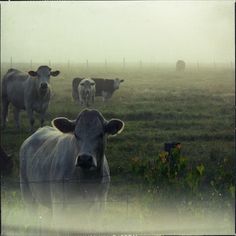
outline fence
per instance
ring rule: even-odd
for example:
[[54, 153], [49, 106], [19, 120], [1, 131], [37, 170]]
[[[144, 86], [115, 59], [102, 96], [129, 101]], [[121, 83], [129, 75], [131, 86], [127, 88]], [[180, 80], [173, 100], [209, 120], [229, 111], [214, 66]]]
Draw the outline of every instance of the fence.
[[[40, 181], [36, 180], [32, 180], [27, 182], [16, 180], [6, 180], [2, 179], [1, 182], [2, 190], [7, 189], [8, 186], [12, 186], [15, 188], [25, 185], [25, 184], [42, 185], [48, 186], [49, 185], [57, 185], [61, 188], [63, 196], [66, 195], [65, 190], [66, 190], [68, 186], [76, 185], [80, 185], [83, 188], [88, 188], [88, 190], [93, 189], [99, 185], [99, 184], [104, 186], [107, 187], [104, 185], [110, 185], [110, 180], [102, 181], [101, 183], [101, 178], [110, 178], [110, 175], [106, 175], [99, 178], [98, 178], [87, 180], [80, 180], [76, 178], [67, 178], [51, 180], [47, 180], [47, 179]], [[108, 203], [110, 202], [112, 203], [125, 202], [127, 207], [126, 206], [127, 213], [128, 215], [128, 211], [129, 207], [128, 208], [129, 203], [133, 202], [134, 201], [129, 198], [132, 194], [129, 192], [129, 188], [131, 185], [135, 185], [139, 186], [144, 182], [136, 182], [132, 179], [125, 178], [127, 179], [123, 180], [112, 180], [112, 185], [113, 187], [122, 186], [123, 192], [121, 201], [116, 199], [110, 200], [105, 201]], [[63, 197], [63, 201], [56, 202], [56, 204], [76, 204], [76, 202], [65, 202]], [[14, 199], [10, 199], [9, 201], [13, 201], [14, 203]], [[90, 201], [85, 201], [88, 202], [92, 202]], [[80, 204], [80, 202], [77, 203]], [[43, 202], [46, 203], [48, 202]]]
[[[171, 63], [157, 62], [144, 62], [141, 58], [138, 62], [132, 61], [128, 62], [124, 56], [121, 62], [110, 62], [106, 59], [102, 62], [97, 62], [97, 63], [89, 61], [89, 59], [86, 59], [85, 62], [74, 62], [72, 63], [70, 59], [66, 60], [68, 61], [64, 63], [53, 62], [50, 60], [48, 60], [48, 65], [51, 66], [58, 64], [67, 64], [67, 70], [69, 71], [72, 67], [72, 65], [80, 65], [80, 67], [83, 67], [88, 70], [93, 65], [97, 65], [106, 69], [115, 65], [123, 69], [124, 70], [128, 68], [130, 66], [139, 68], [141, 70], [145, 68], [145, 67], [149, 67], [158, 69], [162, 67], [166, 67], [174, 68], [175, 70], [176, 64], [175, 62]], [[198, 71], [201, 69], [207, 68], [211, 68], [215, 70], [219, 68], [226, 68], [234, 70], [235, 66], [234, 62], [231, 61], [227, 63], [227, 62], [221, 63], [223, 62], [218, 62], [214, 61], [211, 63], [200, 63], [198, 60], [196, 63], [192, 62], [186, 62], [186, 70], [190, 69], [188, 68], [194, 69]], [[14, 68], [17, 64], [18, 63], [14, 61], [13, 57], [10, 57], [9, 66], [9, 68]], [[29, 62], [29, 68], [32, 69], [35, 65], [39, 65], [40, 63], [39, 62], [35, 62], [34, 63], [32, 59]], [[42, 64], [46, 64], [44, 63], [42, 62]]]

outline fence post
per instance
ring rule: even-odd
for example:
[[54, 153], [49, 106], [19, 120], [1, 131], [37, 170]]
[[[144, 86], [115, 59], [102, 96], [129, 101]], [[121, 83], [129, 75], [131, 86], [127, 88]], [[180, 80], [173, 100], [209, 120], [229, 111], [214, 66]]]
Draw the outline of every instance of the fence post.
[[128, 181], [126, 184], [126, 215], [128, 221], [129, 215], [129, 205], [128, 192]]
[[31, 70], [32, 68], [32, 60], [31, 58], [30, 65]]
[[[0, 190], [2, 194], [2, 183], [3, 185], [2, 180], [2, 175], [0, 175]], [[0, 219], [0, 235], [2, 235], [2, 217]], [[0, 200], [0, 211], [1, 217], [2, 215], [2, 203]], [[1, 152], [2, 152], [2, 148], [1, 147]], [[2, 155], [1, 153], [1, 158], [2, 156]]]
[[64, 211], [65, 205], [65, 188], [64, 183], [65, 179], [64, 181], [64, 175], [63, 177], [63, 182], [62, 180], [63, 187], [62, 185], [63, 191], [63, 200], [62, 204], [64, 204], [62, 206]]
[[107, 69], [107, 59], [105, 59], [105, 69]]
[[39, 235], [42, 236], [42, 216], [39, 216]]
[[86, 68], [87, 70], [89, 66], [88, 62], [88, 58], [86, 61]]
[[139, 65], [140, 69], [142, 69], [142, 60], [140, 60]]
[[12, 61], [12, 57], [11, 55], [10, 62], [10, 68], [12, 68], [13, 60]]
[[125, 56], [123, 59], [123, 69], [125, 69], [126, 64], [125, 60]]
[[68, 72], [70, 68], [70, 60], [68, 60], [67, 67]]
[[49, 66], [51, 66], [51, 60], [49, 60]]

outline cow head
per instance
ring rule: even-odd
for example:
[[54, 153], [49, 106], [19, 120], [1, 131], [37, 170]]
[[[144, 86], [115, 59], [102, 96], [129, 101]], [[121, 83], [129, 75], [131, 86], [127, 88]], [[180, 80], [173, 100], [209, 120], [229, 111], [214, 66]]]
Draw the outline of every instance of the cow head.
[[48, 90], [50, 86], [50, 76], [55, 76], [59, 75], [60, 71], [52, 71], [50, 70], [52, 69], [47, 66], [41, 66], [36, 70], [38, 71], [30, 71], [27, 73], [31, 76], [36, 78], [36, 82], [38, 90], [40, 94], [45, 94]]
[[79, 114], [77, 119], [73, 121], [63, 117], [54, 119], [52, 122], [52, 125], [64, 133], [73, 133], [77, 141], [78, 148], [79, 152], [77, 156], [75, 165], [80, 168], [86, 171], [95, 170], [100, 170], [103, 163], [104, 157], [104, 153], [106, 144], [107, 136], [110, 135], [115, 135], [121, 133], [124, 127], [124, 123], [118, 119], [105, 120], [101, 113], [96, 110], [85, 109]]
[[115, 78], [117, 79], [114, 79], [114, 89], [119, 89], [120, 82], [121, 83], [125, 81], [122, 79], [120, 80], [119, 78]]
[[92, 87], [95, 86], [95, 82], [91, 79], [86, 78], [82, 80], [81, 80], [79, 84], [79, 85], [82, 89], [84, 96], [86, 97], [90, 96]]

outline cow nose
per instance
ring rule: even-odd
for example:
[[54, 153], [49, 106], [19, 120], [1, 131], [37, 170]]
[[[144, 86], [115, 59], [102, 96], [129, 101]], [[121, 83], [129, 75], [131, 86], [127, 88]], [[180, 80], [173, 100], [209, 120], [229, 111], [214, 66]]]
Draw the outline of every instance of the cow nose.
[[78, 156], [78, 158], [76, 166], [79, 166], [84, 169], [88, 169], [92, 167], [93, 161], [92, 156], [88, 155], [84, 155], [86, 154]]
[[47, 89], [48, 86], [47, 83], [41, 83], [41, 89]]

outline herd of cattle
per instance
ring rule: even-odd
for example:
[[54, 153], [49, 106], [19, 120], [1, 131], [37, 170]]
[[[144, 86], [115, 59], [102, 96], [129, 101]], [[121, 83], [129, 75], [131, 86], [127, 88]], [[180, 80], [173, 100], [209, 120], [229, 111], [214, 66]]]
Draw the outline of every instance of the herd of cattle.
[[[34, 120], [33, 112], [36, 112], [40, 114], [41, 127], [44, 124], [45, 116], [51, 96], [50, 81], [50, 76], [58, 76], [61, 71], [53, 71], [47, 66], [41, 66], [35, 71], [29, 71], [28, 74], [22, 72], [16, 69], [9, 69], [3, 78], [2, 83], [2, 124], [5, 129], [9, 103], [12, 103], [14, 110], [14, 117], [17, 129], [19, 126], [19, 114], [20, 110], [26, 110], [30, 122], [31, 130], [33, 130]], [[104, 101], [112, 97], [113, 93], [119, 88], [120, 84], [124, 81], [123, 79], [85, 78], [80, 78], [78, 77], [73, 79], [72, 84], [72, 97], [74, 101], [85, 107], [89, 107], [90, 104], [94, 102], [96, 96], [101, 96]], [[186, 66], [185, 62], [181, 60], [176, 61], [176, 71], [184, 71]]]
[[[28, 74], [22, 72], [16, 69], [9, 69], [3, 78], [2, 83], [2, 122], [3, 128], [5, 128], [8, 111], [8, 107], [10, 103], [13, 105], [16, 127], [19, 128], [19, 114], [20, 110], [26, 110], [32, 131], [34, 123], [34, 111], [40, 114], [41, 127], [44, 124], [45, 116], [51, 96], [50, 80], [50, 76], [58, 76], [61, 71], [53, 71], [47, 66], [41, 66], [35, 71], [29, 71]], [[75, 101], [80, 103], [83, 106], [88, 107], [92, 103], [94, 103], [95, 96], [102, 96], [103, 100], [104, 101], [110, 98], [114, 92], [119, 88], [120, 83], [124, 81], [117, 78], [115, 79], [91, 78], [75, 78], [72, 82], [72, 96]]]
[[[108, 163], [105, 155], [105, 151], [108, 135], [115, 135], [121, 132], [124, 127], [124, 122], [118, 119], [106, 120], [98, 110], [84, 108], [74, 120], [70, 120], [64, 117], [55, 118], [52, 122], [52, 126], [45, 126], [39, 129], [24, 141], [20, 149], [20, 179], [22, 195], [27, 205], [34, 207], [37, 202], [53, 209], [53, 203], [65, 198], [65, 193], [67, 199], [71, 198], [85, 198], [91, 202], [99, 200], [100, 203], [105, 201], [110, 180], [110, 173]], [[5, 128], [8, 111], [8, 107], [11, 102], [14, 108], [14, 116], [17, 128], [19, 128], [19, 114], [20, 110], [26, 110], [30, 122], [31, 130], [33, 130], [34, 120], [33, 112], [40, 113], [41, 126], [43, 126], [46, 112], [48, 107], [51, 95], [50, 80], [50, 76], [59, 76], [60, 70], [53, 71], [47, 66], [41, 66], [35, 71], [30, 71], [26, 74], [16, 69], [9, 69], [2, 79], [2, 118], [3, 126]], [[75, 78], [72, 82], [72, 97], [83, 106], [88, 107], [91, 102], [94, 102], [95, 96], [102, 96], [104, 101], [110, 98], [114, 92], [124, 80], [117, 79], [89, 78]], [[64, 191], [64, 180], [75, 180], [79, 183], [75, 190], [74, 186]], [[94, 184], [82, 184], [91, 180]], [[59, 183], [63, 182], [63, 186]]]
[[[24, 141], [20, 149], [20, 179], [22, 195], [26, 203], [34, 207], [36, 203], [42, 204], [54, 210], [54, 202], [59, 202], [63, 199], [80, 198], [86, 199], [90, 202], [97, 201], [105, 203], [107, 193], [110, 181], [110, 175], [109, 166], [105, 154], [108, 135], [115, 135], [121, 133], [124, 127], [124, 122], [118, 119], [106, 120], [100, 112], [96, 110], [86, 108], [73, 120], [63, 117], [57, 117], [52, 122], [52, 126], [45, 126], [39, 129]], [[20, 110], [26, 110], [32, 132], [34, 123], [34, 112], [40, 113], [41, 126], [43, 126], [51, 95], [50, 80], [50, 76], [59, 76], [60, 70], [53, 71], [47, 66], [41, 66], [35, 71], [30, 71], [26, 74], [16, 69], [9, 69], [2, 79], [2, 119], [3, 129], [6, 125], [9, 104], [12, 103], [14, 110], [14, 118], [18, 129], [19, 127], [19, 114]], [[101, 96], [104, 102], [110, 98], [124, 80], [119, 79], [87, 78], [74, 78], [72, 82], [72, 98], [83, 106], [87, 107], [94, 102], [96, 96]], [[65, 181], [71, 180], [77, 180], [77, 186], [69, 184], [65, 192], [64, 185]], [[182, 70], [186, 67], [183, 61], [179, 61], [176, 68]], [[92, 181], [93, 185], [86, 183]]]
[[74, 78], [72, 82], [72, 96], [75, 101], [80, 102], [81, 105], [86, 105], [84, 106], [88, 107], [90, 103], [94, 103], [94, 100], [95, 96], [102, 96], [103, 100], [104, 101], [112, 97], [113, 94], [115, 90], [119, 89], [120, 83], [124, 81], [117, 78], [115, 79], [92, 78], [91, 78]]

